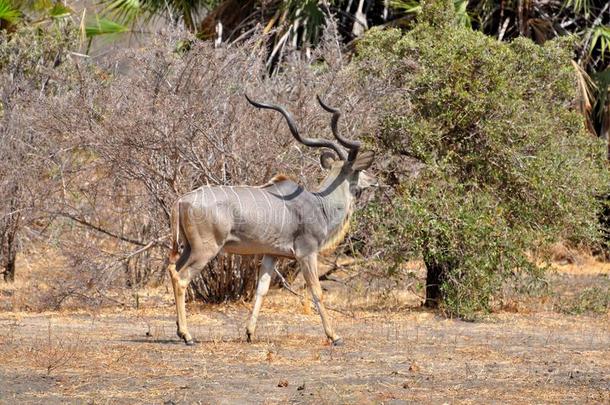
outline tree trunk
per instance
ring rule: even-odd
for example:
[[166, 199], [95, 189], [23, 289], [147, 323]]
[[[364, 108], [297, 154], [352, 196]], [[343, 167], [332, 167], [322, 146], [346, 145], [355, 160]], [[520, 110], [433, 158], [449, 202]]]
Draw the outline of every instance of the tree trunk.
[[12, 282], [15, 278], [17, 247], [17, 240], [16, 236], [18, 227], [18, 214], [16, 214], [6, 216], [3, 220], [0, 220], [0, 272], [6, 282]]
[[441, 287], [445, 280], [448, 271], [452, 268], [453, 264], [448, 262], [439, 262], [435, 259], [424, 253], [424, 261], [427, 270], [426, 283], [426, 296], [424, 306], [431, 308], [437, 308], [443, 298]]
[[9, 253], [9, 254], [7, 262], [4, 265], [3, 275], [6, 282], [13, 282], [15, 278], [15, 267], [16, 255], [14, 251], [13, 251]]
[[430, 261], [425, 261], [427, 271], [426, 282], [426, 292], [424, 306], [431, 308], [436, 308], [440, 301], [441, 297], [441, 293], [440, 289], [442, 272], [442, 267], [434, 263], [428, 262]]
[[530, 37], [530, 33], [529, 18], [531, 6], [531, 0], [518, 0], [518, 26], [520, 34], [521, 35], [528, 38]]

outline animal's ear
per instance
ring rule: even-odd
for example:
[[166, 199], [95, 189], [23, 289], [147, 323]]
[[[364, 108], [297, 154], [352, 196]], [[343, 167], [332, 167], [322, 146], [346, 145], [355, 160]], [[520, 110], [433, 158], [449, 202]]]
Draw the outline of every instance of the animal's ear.
[[329, 151], [325, 151], [321, 154], [320, 159], [320, 163], [322, 168], [325, 169], [329, 169], [331, 168], [333, 163], [336, 159], [335, 154]]
[[355, 159], [352, 163], [352, 169], [356, 171], [366, 170], [371, 166], [375, 156], [375, 153], [372, 151], [363, 151], [358, 153], [357, 157]]

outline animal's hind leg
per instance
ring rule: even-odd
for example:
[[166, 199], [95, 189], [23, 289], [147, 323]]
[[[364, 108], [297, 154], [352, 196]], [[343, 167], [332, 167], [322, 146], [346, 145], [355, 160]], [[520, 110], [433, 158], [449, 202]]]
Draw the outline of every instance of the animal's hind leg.
[[213, 246], [206, 246], [205, 249], [200, 249], [196, 252], [191, 252], [190, 249], [184, 251], [178, 263], [177, 270], [175, 266], [170, 265], [168, 269], [170, 273], [175, 297], [177, 314], [177, 335], [184, 340], [187, 345], [193, 345], [194, 342], [187, 328], [185, 301], [186, 289], [193, 277], [200, 273], [207, 263], [217, 254], [219, 250], [218, 246]]
[[247, 341], [251, 343], [251, 338], [255, 331], [257, 319], [264, 297], [268, 292], [272, 275], [276, 260], [274, 257], [265, 255], [262, 260], [261, 267], [261, 273], [259, 277], [255, 299], [255, 301], [251, 316], [246, 328]]
[[181, 317], [181, 313], [185, 313], [185, 304], [183, 304], [181, 308], [181, 302], [185, 302], [185, 297], [183, 292], [181, 295], [180, 280], [180, 275], [179, 271], [181, 271], [189, 261], [191, 252], [190, 246], [187, 244], [184, 249], [177, 262], [178, 263], [172, 263], [172, 259], [170, 256], [170, 263], [168, 267], [168, 272], [169, 272], [175, 299], [176, 311], [177, 316], [176, 320], [177, 330], [177, 335], [186, 341], [184, 333], [181, 327], [181, 319], [185, 319], [185, 316]]
[[322, 290], [319, 282], [317, 270], [317, 255], [313, 254], [300, 259], [299, 261], [303, 275], [311, 293], [312, 298], [320, 315], [326, 335], [332, 341], [333, 345], [338, 346], [343, 344], [342, 340], [334, 331], [331, 324], [331, 319], [326, 310], [322, 302]]

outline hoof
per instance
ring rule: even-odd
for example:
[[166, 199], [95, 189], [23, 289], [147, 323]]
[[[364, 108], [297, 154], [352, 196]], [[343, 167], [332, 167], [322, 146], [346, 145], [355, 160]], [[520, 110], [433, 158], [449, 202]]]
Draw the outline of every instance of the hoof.
[[344, 342], [343, 339], [339, 338], [336, 339], [332, 341], [332, 346], [337, 347], [344, 346]]
[[184, 339], [185, 337], [184, 333], [181, 332], [179, 328], [178, 322], [176, 322], [177, 329], [176, 332], [177, 336], [181, 339]]
[[184, 339], [186, 345], [189, 346], [194, 346], [195, 344], [194, 340], [192, 339]]

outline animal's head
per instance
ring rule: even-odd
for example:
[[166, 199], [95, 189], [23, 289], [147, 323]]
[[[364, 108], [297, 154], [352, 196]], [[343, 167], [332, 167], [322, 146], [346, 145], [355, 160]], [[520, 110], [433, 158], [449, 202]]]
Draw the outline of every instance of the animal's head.
[[370, 173], [367, 170], [374, 161], [374, 152], [370, 151], [363, 151], [358, 153], [354, 160], [344, 160], [339, 158], [332, 152], [326, 151], [321, 154], [320, 159], [321, 166], [329, 171], [327, 178], [338, 179], [346, 179], [349, 183], [350, 187], [350, 191], [355, 197], [359, 197], [364, 189], [378, 185], [377, 179]]
[[363, 189], [373, 186], [377, 186], [377, 179], [366, 171], [372, 164], [375, 156], [373, 151], [361, 151], [361, 142], [347, 139], [338, 133], [338, 121], [341, 114], [338, 109], [327, 106], [318, 95], [317, 99], [324, 110], [333, 114], [331, 121], [332, 132], [338, 143], [324, 139], [315, 139], [302, 137], [299, 133], [293, 118], [287, 110], [277, 105], [259, 103], [252, 100], [246, 95], [247, 100], [255, 107], [276, 110], [284, 116], [291, 132], [295, 139], [306, 146], [315, 147], [324, 147], [330, 149], [334, 152], [326, 151], [321, 154], [320, 159], [321, 167], [329, 171], [327, 178], [336, 179], [340, 181], [347, 180], [350, 186], [350, 191], [355, 197], [359, 197]]

